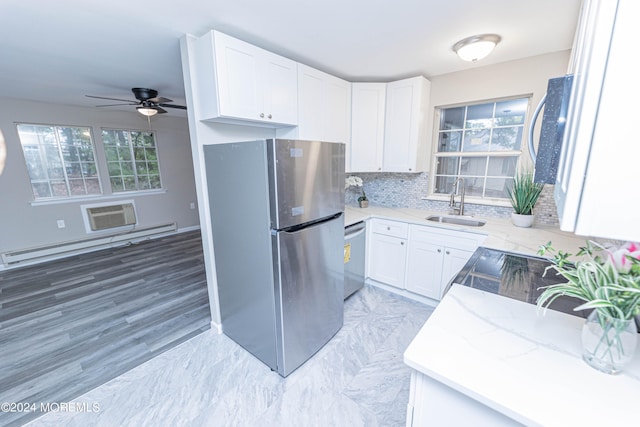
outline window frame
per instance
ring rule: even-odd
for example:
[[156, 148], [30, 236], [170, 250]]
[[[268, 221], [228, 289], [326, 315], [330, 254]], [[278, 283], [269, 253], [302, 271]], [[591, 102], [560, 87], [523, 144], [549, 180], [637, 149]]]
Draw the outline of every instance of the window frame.
[[[58, 203], [68, 201], [73, 201], [90, 198], [99, 198], [104, 195], [104, 191], [97, 152], [93, 129], [91, 125], [41, 123], [25, 122], [14, 122], [14, 125], [20, 146], [32, 194], [32, 204]], [[63, 178], [58, 180], [64, 180], [68, 195], [64, 196], [60, 196], [38, 197], [34, 191], [33, 185], [34, 183], [29, 170], [27, 155], [24, 150], [24, 145], [21, 137], [19, 127], [22, 126], [48, 127], [53, 128], [57, 144], [57, 151], [62, 164]], [[93, 160], [93, 164], [95, 168], [95, 179], [97, 179], [99, 192], [79, 195], [73, 195], [70, 190], [71, 186], [68, 174], [67, 167], [59, 140], [58, 131], [61, 128], [73, 128], [81, 130], [88, 130]], [[49, 170], [43, 172], [45, 172], [47, 182], [51, 181], [49, 174]], [[86, 186], [86, 178], [82, 174], [82, 179]]]
[[[531, 110], [533, 93], [509, 96], [481, 100], [436, 106], [434, 108], [434, 121], [431, 152], [431, 168], [429, 174], [427, 199], [437, 201], [450, 201], [450, 192], [444, 193], [436, 193], [435, 191], [438, 161], [439, 158], [451, 158], [474, 157], [480, 158], [487, 157], [518, 157], [515, 166], [516, 171], [522, 166], [527, 140], [527, 132], [530, 119], [529, 115]], [[522, 125], [523, 129], [522, 138], [519, 150], [464, 152], [466, 151], [442, 152], [438, 152], [438, 143], [441, 130], [440, 127], [440, 122], [442, 111], [446, 109], [479, 105], [492, 103], [494, 104], [519, 99], [527, 99], [527, 105], [523, 124]], [[472, 204], [487, 205], [501, 207], [510, 207], [511, 204], [508, 198], [485, 197], [479, 197], [466, 194], [465, 201]], [[455, 175], [464, 179], [466, 175]], [[460, 143], [464, 144], [464, 137]], [[484, 179], [488, 177], [485, 172]], [[486, 186], [483, 186], [483, 190], [486, 190]], [[462, 128], [465, 130], [469, 128]]]
[[[165, 192], [161, 169], [162, 168], [155, 130], [135, 129], [127, 129], [112, 127], [101, 127], [100, 131], [103, 153], [105, 157], [105, 163], [107, 168], [106, 173], [111, 189], [111, 194], [116, 195], [150, 193]], [[132, 165], [133, 174], [135, 181], [136, 189], [127, 189], [120, 191], [115, 190], [111, 181], [112, 177], [110, 173], [109, 162], [109, 157], [107, 153], [107, 144], [105, 144], [104, 131], [125, 132], [127, 135], [127, 139]], [[152, 135], [156, 156], [156, 160], [158, 171], [157, 175], [160, 185], [158, 188], [140, 188], [139, 183], [139, 177], [136, 165], [134, 146], [132, 142], [133, 140], [131, 136], [131, 132], [148, 133]]]

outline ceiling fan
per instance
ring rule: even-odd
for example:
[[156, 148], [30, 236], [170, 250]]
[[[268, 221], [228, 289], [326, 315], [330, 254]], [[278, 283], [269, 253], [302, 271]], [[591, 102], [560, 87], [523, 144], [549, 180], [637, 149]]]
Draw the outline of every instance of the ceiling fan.
[[86, 95], [85, 96], [92, 98], [120, 101], [125, 103], [97, 105], [96, 107], [100, 107], [126, 105], [136, 105], [136, 108], [139, 113], [148, 117], [158, 114], [167, 113], [167, 111], [163, 108], [188, 109], [184, 106], [167, 103], [173, 101], [170, 99], [158, 96], [158, 91], [146, 88], [131, 88], [137, 101], [123, 99]]

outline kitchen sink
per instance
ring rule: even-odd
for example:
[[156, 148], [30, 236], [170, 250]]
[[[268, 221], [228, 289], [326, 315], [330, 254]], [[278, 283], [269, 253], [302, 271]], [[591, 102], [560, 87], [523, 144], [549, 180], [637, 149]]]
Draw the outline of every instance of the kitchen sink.
[[447, 216], [433, 215], [426, 218], [429, 221], [450, 224], [475, 227], [480, 227], [485, 225], [486, 221], [475, 219], [471, 217], [465, 216]]

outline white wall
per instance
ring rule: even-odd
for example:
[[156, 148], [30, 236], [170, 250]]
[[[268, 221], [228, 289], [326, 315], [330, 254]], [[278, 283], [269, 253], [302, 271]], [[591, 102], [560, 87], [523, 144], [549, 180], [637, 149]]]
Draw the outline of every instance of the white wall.
[[[101, 127], [148, 130], [149, 125], [146, 119], [135, 112], [113, 111], [105, 109], [66, 106], [3, 98], [0, 102], [0, 127], [6, 139], [8, 154], [5, 171], [0, 177], [0, 252], [80, 239], [87, 237], [81, 212], [80, 205], [101, 202], [97, 199], [50, 204], [34, 204], [28, 174], [16, 128], [15, 123], [30, 123], [87, 126], [92, 127], [97, 160], [104, 194], [110, 196], [106, 163], [101, 145], [100, 132]], [[163, 115], [152, 117], [150, 129], [155, 132], [163, 186], [165, 191], [161, 193], [135, 196], [127, 194], [118, 199], [134, 199], [138, 216], [138, 227], [149, 226], [175, 221], [180, 229], [199, 227], [198, 210], [190, 208], [190, 203], [197, 201], [187, 118]], [[57, 228], [57, 219], [63, 219], [67, 226], [61, 230]]]

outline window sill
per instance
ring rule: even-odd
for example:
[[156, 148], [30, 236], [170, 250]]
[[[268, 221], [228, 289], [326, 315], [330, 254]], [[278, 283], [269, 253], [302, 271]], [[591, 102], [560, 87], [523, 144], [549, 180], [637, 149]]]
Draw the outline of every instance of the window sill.
[[92, 201], [96, 201], [115, 200], [125, 198], [163, 194], [167, 192], [164, 188], [159, 190], [134, 191], [114, 193], [107, 195], [85, 196], [66, 198], [30, 201], [30, 206], [42, 206], [60, 204], [74, 203]]

